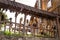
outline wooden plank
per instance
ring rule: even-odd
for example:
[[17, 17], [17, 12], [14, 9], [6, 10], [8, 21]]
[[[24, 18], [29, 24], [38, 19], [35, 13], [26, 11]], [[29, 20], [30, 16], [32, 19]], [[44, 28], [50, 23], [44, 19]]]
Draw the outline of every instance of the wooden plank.
[[[22, 8], [30, 11], [32, 11], [37, 13], [33, 13], [33, 14], [38, 14], [39, 16], [41, 13], [42, 15], [46, 15], [46, 16], [52, 16], [52, 17], [56, 17], [56, 14], [53, 13], [50, 13], [51, 12], [43, 11], [43, 10], [36, 9], [32, 7], [20, 3], [14, 2], [13, 1], [8, 1], [9, 6], [6, 7], [9, 8], [10, 10], [12, 10], [12, 11], [18, 11], [19, 10], [19, 8]], [[8, 5], [3, 0], [0, 0], [0, 3], [4, 3], [5, 5]], [[18, 4], [19, 6], [16, 6]], [[17, 7], [16, 10], [15, 7]], [[10, 8], [9, 6], [11, 6]], [[15, 3], [13, 4], [13, 3]], [[2, 5], [4, 5], [2, 4]], [[3, 7], [5, 7], [3, 6]], [[7, 0], [6, 0], [7, 1]], [[0, 5], [1, 6], [1, 5]], [[17, 9], [18, 9], [18, 10]], [[23, 11], [22, 12], [23, 12]]]

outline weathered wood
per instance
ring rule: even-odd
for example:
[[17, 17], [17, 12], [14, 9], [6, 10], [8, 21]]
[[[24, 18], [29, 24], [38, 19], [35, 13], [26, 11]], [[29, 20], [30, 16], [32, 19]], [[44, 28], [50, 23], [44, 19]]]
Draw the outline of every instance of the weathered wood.
[[60, 32], [59, 28], [60, 30], [59, 21], [59, 17], [56, 18], [56, 22], [57, 26], [56, 24], [57, 28], [57, 36], [58, 40], [60, 39], [60, 33], [58, 32]]
[[[24, 8], [26, 10], [36, 12], [32, 14], [40, 15], [38, 16], [43, 15], [44, 17], [44, 15], [48, 17], [48, 16], [55, 17], [57, 17], [55, 16], [59, 14], [56, 14], [49, 12], [38, 9], [36, 9], [32, 7], [19, 3], [13, 1], [9, 1], [5, 0], [8, 2], [6, 4], [4, 1], [0, 0], [0, 7], [7, 9], [10, 9], [11, 11], [20, 12], [20, 11], [22, 7], [24, 11]], [[3, 6], [6, 5], [5, 7]], [[23, 11], [22, 10], [22, 12], [23, 12]], [[30, 13], [29, 12], [29, 14], [30, 14]]]
[[12, 29], [12, 25], [11, 21], [12, 23], [12, 18], [10, 18], [10, 21], [9, 32], [13, 31], [10, 29]]
[[25, 35], [25, 28], [26, 18], [26, 14], [24, 17], [24, 21], [23, 32], [23, 40], [26, 40]]
[[6, 29], [6, 22], [4, 20], [4, 33]]
[[[16, 28], [17, 24], [16, 26], [17, 18], [17, 12], [15, 15], [15, 28], [16, 30]], [[16, 33], [16, 31], [14, 29], [14, 33]]]
[[[3, 9], [9, 9], [10, 11], [21, 12], [25, 14], [25, 18], [24, 18], [24, 26], [23, 26], [23, 40], [26, 40], [26, 39], [24, 35], [25, 35], [25, 33], [26, 31], [25, 30], [26, 13], [28, 12], [28, 14], [31, 14], [31, 15], [36, 15], [40, 17], [41, 16], [42, 18], [44, 17], [47, 17], [49, 19], [49, 18], [56, 18], [57, 17], [57, 15], [60, 17], [58, 14], [54, 14], [55, 13], [47, 12], [47, 11], [44, 11], [39, 9], [35, 9], [35, 8], [26, 5], [24, 5], [20, 3], [18, 3], [14, 1], [10, 1], [10, 0], [7, 1], [7, 0], [5, 0], [3, 1], [3, 0], [0, 0], [0, 8], [3, 8]], [[49, 24], [49, 26], [52, 25], [51, 21], [49, 21], [49, 23], [47, 23], [45, 22], [45, 19], [41, 21], [44, 21], [44, 23], [40, 25], [41, 27], [40, 28], [43, 26], [43, 24], [45, 25]], [[17, 14], [15, 14], [15, 23], [12, 22], [8, 22], [8, 23], [12, 23], [15, 24], [15, 29], [14, 30], [16, 30], [16, 26], [17, 26], [17, 24], [19, 25], [18, 23], [16, 23]], [[58, 23], [59, 22], [59, 19], [57, 18], [56, 22], [57, 21], [57, 26], [59, 26], [59, 23]], [[33, 29], [34, 32], [35, 34], [35, 28], [33, 27], [30, 28]], [[46, 30], [42, 28], [41, 30]], [[4, 22], [7, 22], [7, 21], [4, 21]], [[41, 40], [44, 40], [45, 38]], [[51, 40], [53, 40], [52, 38]], [[50, 31], [50, 30], [47, 30]], [[49, 39], [46, 39], [49, 40]], [[44, 16], [42, 17], [42, 16]], [[2, 22], [1, 22], [2, 23]], [[6, 25], [5, 26], [6, 26]], [[42, 26], [41, 25], [42, 25]], [[11, 26], [10, 26], [11, 27]], [[39, 27], [38, 27], [39, 28]], [[10, 29], [9, 29], [10, 30]], [[20, 30], [19, 30], [20, 31]], [[15, 32], [15, 31], [14, 31]], [[33, 32], [32, 33], [33, 33]], [[15, 39], [14, 39], [15, 40]]]

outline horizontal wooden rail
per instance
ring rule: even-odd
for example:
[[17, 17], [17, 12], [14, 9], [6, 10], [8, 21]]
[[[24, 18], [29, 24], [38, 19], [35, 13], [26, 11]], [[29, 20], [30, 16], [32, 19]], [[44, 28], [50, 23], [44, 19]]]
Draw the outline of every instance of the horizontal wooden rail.
[[[35, 15], [42, 16], [40, 15], [48, 17], [50, 16], [51, 17], [55, 17], [59, 14], [56, 13], [53, 13], [45, 11], [38, 9], [37, 9], [33, 7], [28, 6], [23, 4], [12, 1], [8, 0], [3, 0], [5, 1], [1, 0], [0, 1], [0, 8], [7, 9], [9, 9], [11, 11], [20, 12], [27, 13], [33, 15]], [[21, 9], [22, 9], [22, 10], [21, 11]]]

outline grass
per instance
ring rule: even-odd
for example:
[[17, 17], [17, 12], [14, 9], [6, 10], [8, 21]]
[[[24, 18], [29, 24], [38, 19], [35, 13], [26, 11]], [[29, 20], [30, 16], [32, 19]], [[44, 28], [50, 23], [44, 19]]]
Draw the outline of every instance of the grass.
[[[25, 34], [23, 35], [23, 33], [14, 33], [7, 31], [3, 32], [2, 30], [0, 33], [1, 34], [3, 34], [7, 36], [19, 37], [24, 37], [22, 36], [28, 37], [32, 37], [34, 36], [31, 34]], [[47, 33], [43, 34], [44, 35], [40, 34], [34, 35], [36, 37], [45, 37], [46, 38], [51, 37], [48, 33], [46, 34]]]
[[12, 36], [16, 37], [20, 36], [21, 38], [22, 34], [23, 33], [18, 34], [20, 33], [14, 33], [7, 31], [3, 32], [5, 31], [0, 31], [0, 36], [2, 34], [6, 36]]

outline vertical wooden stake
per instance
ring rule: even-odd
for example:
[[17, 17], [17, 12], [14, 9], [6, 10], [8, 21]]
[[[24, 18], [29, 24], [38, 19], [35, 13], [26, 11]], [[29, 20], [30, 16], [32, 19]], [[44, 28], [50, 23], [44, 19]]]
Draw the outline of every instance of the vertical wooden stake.
[[4, 33], [6, 30], [6, 22], [4, 20]]
[[25, 15], [24, 18], [25, 16], [24, 21], [23, 32], [23, 40], [26, 40], [25, 36], [24, 32], [25, 34], [25, 27], [26, 17], [26, 13]]
[[16, 24], [17, 16], [17, 12], [15, 15], [15, 23], [14, 34], [16, 29]]
[[57, 30], [57, 34], [58, 40], [59, 40], [59, 17], [56, 18]]
[[12, 18], [10, 18], [10, 23], [9, 32], [11, 32], [12, 25], [11, 21], [12, 23]]

